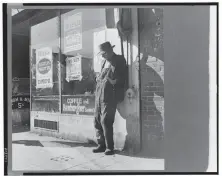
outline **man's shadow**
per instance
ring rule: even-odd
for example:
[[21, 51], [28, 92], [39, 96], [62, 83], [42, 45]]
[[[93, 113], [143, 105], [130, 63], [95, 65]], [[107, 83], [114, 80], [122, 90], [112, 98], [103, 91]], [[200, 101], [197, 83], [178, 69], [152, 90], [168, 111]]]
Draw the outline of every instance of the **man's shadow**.
[[141, 147], [142, 151], [141, 152], [142, 156], [158, 158], [163, 158], [164, 123], [164, 66], [164, 62], [159, 59], [162, 57], [154, 57], [147, 54], [144, 54], [140, 62], [140, 66], [141, 84], [140, 88], [141, 94], [140, 108], [141, 126]]
[[[163, 72], [164, 62], [156, 58], [157, 62], [149, 62], [148, 54], [145, 53], [140, 60], [139, 67], [137, 67], [138, 63], [135, 61], [132, 66], [140, 72], [141, 87], [140, 85], [140, 96], [132, 101], [140, 101], [140, 117], [136, 118], [132, 116], [136, 114], [129, 115], [126, 111], [119, 109], [118, 112], [120, 113], [121, 117], [125, 119], [126, 123], [126, 129], [127, 133], [123, 151], [117, 151], [117, 154], [124, 155], [128, 155], [136, 157], [155, 158], [163, 158], [164, 119], [164, 91]], [[158, 66], [161, 65], [162, 71]], [[127, 96], [124, 101], [127, 102]], [[138, 147], [138, 143], [140, 143], [140, 147]], [[153, 67], [153, 63], [155, 67]], [[130, 106], [134, 106], [133, 104]], [[130, 107], [127, 108], [130, 109]]]

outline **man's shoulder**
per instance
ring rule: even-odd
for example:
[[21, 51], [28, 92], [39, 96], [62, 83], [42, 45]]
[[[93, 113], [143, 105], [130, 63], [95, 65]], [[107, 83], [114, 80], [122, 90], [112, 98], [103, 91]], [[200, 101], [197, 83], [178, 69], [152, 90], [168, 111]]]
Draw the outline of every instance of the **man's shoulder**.
[[119, 58], [124, 58], [124, 56], [119, 54], [115, 54], [116, 57]]
[[116, 53], [116, 59], [117, 63], [125, 63], [126, 60], [125, 59], [123, 55], [117, 55]]

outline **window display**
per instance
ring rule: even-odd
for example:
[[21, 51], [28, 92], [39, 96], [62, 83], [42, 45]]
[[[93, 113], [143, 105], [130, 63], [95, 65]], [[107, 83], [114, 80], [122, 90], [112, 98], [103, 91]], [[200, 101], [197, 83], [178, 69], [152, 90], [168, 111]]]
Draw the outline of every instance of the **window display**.
[[[30, 48], [31, 58], [32, 105], [32, 111], [56, 112], [89, 115], [94, 115], [94, 108], [96, 80], [96, 72], [98, 72], [99, 63], [96, 59], [95, 54], [97, 50], [97, 46], [101, 43], [105, 41], [106, 35], [106, 20], [105, 9], [75, 9], [62, 14], [58, 9], [57, 17], [39, 23], [31, 26], [31, 44]], [[94, 37], [101, 33], [100, 37]], [[51, 31], [46, 33], [45, 31]]]
[[[59, 17], [57, 17], [41, 22], [37, 24], [32, 24], [37, 20], [35, 19], [41, 18], [41, 15], [35, 17], [31, 22], [30, 36], [31, 34], [30, 45], [30, 53], [31, 75], [31, 86], [32, 84], [31, 93], [31, 110], [34, 111], [55, 112], [59, 112], [60, 108], [59, 103], [60, 105], [59, 74], [59, 31]], [[49, 31], [51, 32], [44, 32]]]
[[62, 64], [61, 75], [62, 73], [62, 113], [72, 113], [82, 115], [94, 115], [94, 104], [95, 98], [94, 94], [96, 85], [96, 73], [94, 69], [95, 42], [94, 33], [100, 29], [105, 31], [105, 9], [76, 9], [62, 15], [61, 18], [61, 48], [62, 56], [61, 60]]
[[63, 57], [61, 58], [63, 66], [62, 67], [62, 95], [93, 95], [95, 90], [95, 74], [93, 62], [94, 58], [94, 34], [101, 26], [105, 31], [105, 9], [76, 9], [62, 15], [61, 18], [61, 50]]

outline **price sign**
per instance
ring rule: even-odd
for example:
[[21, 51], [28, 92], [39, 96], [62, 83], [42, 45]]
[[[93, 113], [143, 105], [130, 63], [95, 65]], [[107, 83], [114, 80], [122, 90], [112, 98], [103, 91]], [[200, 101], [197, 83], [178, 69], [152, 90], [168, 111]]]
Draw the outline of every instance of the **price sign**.
[[23, 109], [30, 108], [30, 97], [27, 95], [21, 95], [17, 96], [13, 96], [12, 99], [12, 109]]

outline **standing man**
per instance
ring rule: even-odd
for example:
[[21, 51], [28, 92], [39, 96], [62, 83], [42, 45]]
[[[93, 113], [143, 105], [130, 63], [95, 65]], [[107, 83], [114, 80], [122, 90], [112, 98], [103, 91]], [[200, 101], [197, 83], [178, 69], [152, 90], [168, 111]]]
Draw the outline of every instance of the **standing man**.
[[122, 55], [118, 55], [113, 52], [113, 46], [111, 46], [110, 42], [106, 42], [98, 46], [100, 51], [98, 54], [104, 58], [104, 62], [102, 63], [102, 67], [101, 72], [97, 78], [96, 95], [95, 93], [96, 98], [95, 103], [95, 115], [94, 124], [96, 131], [98, 146], [97, 148], [93, 150], [94, 153], [105, 152], [105, 155], [113, 155], [114, 153], [113, 129], [113, 126], [117, 104], [124, 99], [124, 89], [126, 77], [126, 63], [125, 59]]

